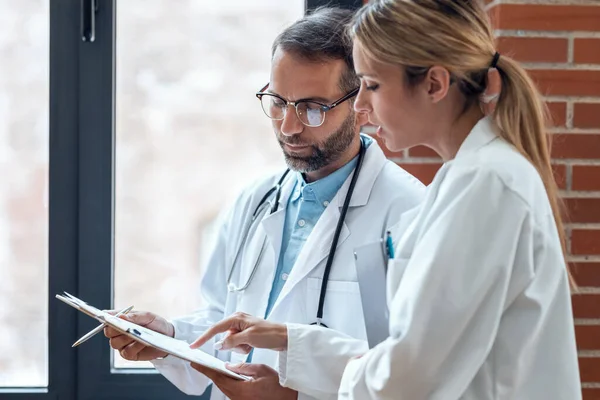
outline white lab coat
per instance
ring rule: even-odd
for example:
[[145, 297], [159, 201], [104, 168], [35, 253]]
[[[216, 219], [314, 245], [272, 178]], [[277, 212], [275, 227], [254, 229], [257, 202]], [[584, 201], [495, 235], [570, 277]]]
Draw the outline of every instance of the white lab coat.
[[542, 181], [533, 166], [511, 146], [494, 133], [493, 123], [487, 117], [476, 125], [454, 159], [443, 166], [427, 190], [424, 202], [412, 216], [406, 214], [400, 224], [404, 233], [397, 246], [396, 257], [389, 265], [387, 294], [390, 314], [390, 337], [360, 358], [349, 363], [344, 373], [339, 394], [339, 399], [466, 400], [507, 399], [515, 400], [580, 399], [581, 395], [568, 277], [552, 213]]
[[[328, 283], [323, 320], [334, 338], [352, 338], [353, 347], [347, 351], [348, 356], [364, 352], [368, 349], [353, 254], [353, 249], [364, 242], [377, 240], [407, 210], [415, 207], [422, 199], [424, 187], [419, 181], [386, 158], [377, 143], [373, 142], [367, 149], [338, 244]], [[247, 223], [261, 198], [279, 180], [280, 174], [261, 181], [244, 192], [224, 219], [217, 236], [216, 245], [210, 257], [201, 287], [207, 306], [195, 314], [173, 321], [176, 338], [190, 342], [196, 339], [212, 324], [237, 311], [264, 317], [280, 251], [286, 206], [295, 180], [294, 174], [290, 174], [283, 185], [278, 211], [256, 223], [256, 233], [250, 235], [246, 248], [236, 266], [232, 281], [238, 287], [243, 286], [249, 276], [265, 237], [267, 241], [264, 254], [250, 286], [243, 292], [227, 292], [227, 277]], [[297, 260], [267, 320], [281, 323], [290, 322], [292, 327], [315, 322], [319, 294], [324, 268], [340, 213], [350, 182], [350, 176], [324, 211], [298, 256]], [[208, 379], [190, 367], [189, 363], [170, 357], [152, 362], [157, 370], [185, 393], [198, 395], [203, 393], [210, 383]], [[322, 392], [335, 397], [345, 364], [339, 364], [334, 360], [320, 360], [324, 363], [303, 365], [298, 374], [311, 370], [317, 378], [305, 387], [293, 387], [300, 392], [299, 399], [308, 399]], [[278, 370], [278, 353], [270, 350], [255, 349], [252, 362], [266, 364]], [[203, 350], [220, 358], [235, 363], [244, 361], [247, 356], [230, 352], [214, 351], [212, 341], [203, 346]], [[223, 399], [224, 395], [213, 386], [211, 399]]]

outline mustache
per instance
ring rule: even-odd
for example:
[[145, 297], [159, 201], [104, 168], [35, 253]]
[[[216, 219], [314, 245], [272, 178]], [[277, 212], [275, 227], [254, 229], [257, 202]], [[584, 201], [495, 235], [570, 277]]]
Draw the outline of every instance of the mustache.
[[299, 140], [299, 138], [295, 137], [290, 137], [285, 139], [279, 138], [278, 139], [281, 144], [286, 144], [296, 146], [309, 146], [314, 147], [314, 144], [309, 143], [305, 143]]

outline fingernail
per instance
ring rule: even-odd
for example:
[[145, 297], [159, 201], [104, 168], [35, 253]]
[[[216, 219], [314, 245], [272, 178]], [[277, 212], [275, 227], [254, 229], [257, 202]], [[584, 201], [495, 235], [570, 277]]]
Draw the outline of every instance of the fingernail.
[[214, 349], [217, 350], [221, 350], [223, 347], [223, 340], [219, 341], [214, 344]]

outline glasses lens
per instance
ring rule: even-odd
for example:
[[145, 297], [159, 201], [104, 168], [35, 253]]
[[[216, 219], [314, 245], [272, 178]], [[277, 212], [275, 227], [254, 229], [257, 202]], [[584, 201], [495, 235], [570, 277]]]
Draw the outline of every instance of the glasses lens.
[[297, 105], [297, 113], [299, 118], [305, 125], [310, 126], [320, 126], [324, 121], [325, 114], [320, 104], [311, 102], [302, 102]]
[[272, 119], [279, 120], [283, 119], [285, 114], [286, 108], [286, 103], [279, 98], [272, 95], [265, 94], [261, 96], [261, 105], [265, 113], [268, 117]]

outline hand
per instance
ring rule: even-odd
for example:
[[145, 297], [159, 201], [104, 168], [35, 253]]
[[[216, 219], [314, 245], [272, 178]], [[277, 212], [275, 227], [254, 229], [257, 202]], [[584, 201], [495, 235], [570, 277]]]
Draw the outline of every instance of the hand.
[[[121, 332], [108, 326], [104, 328], [104, 335], [110, 339], [110, 346], [119, 351], [121, 356], [125, 359], [132, 361], [144, 361], [153, 360], [168, 355], [165, 352], [145, 345], [132, 339]], [[133, 311], [125, 315], [121, 315], [120, 318], [131, 322], [167, 336], [174, 337], [174, 329], [173, 325], [163, 318], [153, 313], [141, 311]], [[116, 311], [107, 311], [114, 315]]]
[[226, 365], [228, 369], [239, 374], [245, 375], [254, 378], [250, 381], [243, 381], [237, 380], [221, 373], [198, 364], [192, 363], [192, 367], [209, 378], [227, 397], [233, 400], [259, 399], [264, 400], [296, 400], [299, 393], [291, 389], [282, 387], [279, 383], [279, 377], [277, 372], [268, 366], [261, 364], [252, 364]]
[[216, 335], [220, 333], [227, 332], [228, 334], [225, 338], [215, 344], [215, 349], [220, 350], [225, 350], [234, 349], [238, 352], [246, 354], [253, 348], [262, 348], [283, 351], [287, 349], [287, 327], [282, 324], [277, 324], [242, 313], [238, 312], [214, 325], [210, 328], [194, 342], [189, 346], [192, 348], [197, 348], [203, 345]]

